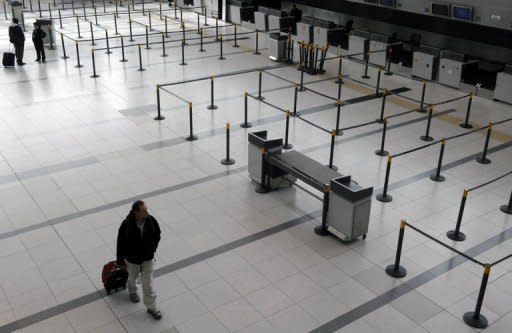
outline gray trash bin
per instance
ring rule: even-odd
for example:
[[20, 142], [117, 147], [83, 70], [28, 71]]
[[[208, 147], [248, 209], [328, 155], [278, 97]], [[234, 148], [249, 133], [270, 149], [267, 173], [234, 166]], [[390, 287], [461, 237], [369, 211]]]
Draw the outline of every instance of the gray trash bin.
[[281, 35], [280, 33], [270, 33], [269, 36], [269, 40], [268, 44], [270, 56], [269, 57], [271, 60], [279, 62], [282, 61], [285, 55], [287, 38], [289, 38], [285, 35]]
[[49, 19], [43, 18], [39, 18], [35, 20], [37, 24], [38, 22], [41, 28], [44, 32], [45, 32], [46, 36], [43, 40], [44, 44], [46, 45], [50, 45], [55, 44], [55, 31], [53, 27], [53, 21]]

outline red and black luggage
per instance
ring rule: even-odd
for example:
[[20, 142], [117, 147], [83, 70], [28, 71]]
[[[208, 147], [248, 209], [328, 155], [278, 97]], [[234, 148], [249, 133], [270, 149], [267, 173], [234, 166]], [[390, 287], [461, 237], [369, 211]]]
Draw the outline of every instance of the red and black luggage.
[[107, 294], [109, 294], [114, 290], [125, 289], [128, 277], [128, 273], [126, 269], [126, 266], [122, 265], [118, 265], [116, 261], [112, 261], [104, 265], [102, 273], [102, 280]]

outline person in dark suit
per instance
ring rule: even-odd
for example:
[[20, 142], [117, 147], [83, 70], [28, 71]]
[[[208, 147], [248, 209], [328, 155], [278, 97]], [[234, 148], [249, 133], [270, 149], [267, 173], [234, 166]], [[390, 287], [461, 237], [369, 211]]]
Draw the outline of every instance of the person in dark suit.
[[25, 36], [22, 27], [17, 23], [19, 23], [17, 18], [13, 18], [12, 23], [9, 28], [9, 39], [12, 44], [14, 44], [16, 59], [19, 66], [26, 65], [23, 61], [24, 46], [25, 40]]
[[46, 37], [46, 33], [42, 30], [40, 24], [36, 22], [35, 24], [34, 22], [34, 29], [32, 33], [32, 40], [36, 51], [37, 57], [35, 61], [37, 62], [42, 61], [44, 64], [46, 59], [44, 47], [44, 43], [43, 39]]

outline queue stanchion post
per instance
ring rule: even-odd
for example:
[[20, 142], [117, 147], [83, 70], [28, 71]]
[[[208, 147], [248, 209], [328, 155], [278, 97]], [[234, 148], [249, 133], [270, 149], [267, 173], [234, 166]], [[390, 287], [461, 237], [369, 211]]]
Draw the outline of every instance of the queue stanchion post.
[[386, 102], [387, 96], [389, 92], [388, 91], [386, 88], [384, 88], [382, 96], [381, 108], [380, 117], [375, 121], [378, 123], [382, 123], [384, 122], [384, 118]]
[[132, 24], [132, 20], [130, 19], [128, 20], [129, 24], [129, 33], [130, 37], [129, 41], [132, 42], [134, 42], [133, 35]]
[[315, 234], [319, 235], [320, 236], [328, 236], [329, 234], [327, 223], [329, 200], [330, 187], [328, 184], [324, 184], [323, 187], [323, 192], [322, 213], [322, 218], [321, 225], [315, 227], [314, 230]]
[[387, 161], [386, 172], [384, 185], [383, 190], [383, 192], [377, 195], [376, 198], [377, 200], [385, 203], [390, 202], [392, 201], [392, 197], [388, 192], [389, 179], [390, 175], [391, 167], [393, 156], [389, 154]]
[[400, 224], [399, 236], [398, 241], [394, 264], [388, 265], [385, 270], [388, 275], [395, 278], [401, 278], [407, 276], [407, 271], [404, 267], [400, 265], [401, 254], [402, 250], [404, 236], [406, 224], [406, 220], [402, 220]]
[[427, 111], [424, 107], [425, 101], [426, 89], [427, 83], [426, 81], [422, 81], [422, 90], [420, 103], [420, 107], [418, 111], [420, 113], [426, 113]]
[[334, 83], [338, 84], [338, 85], [343, 83], [342, 80], [342, 58], [340, 55], [338, 65], [338, 69], [337, 80], [334, 81]]
[[221, 160], [221, 164], [226, 165], [233, 165], [235, 162], [235, 160], [230, 157], [230, 125], [229, 121], [226, 125], [226, 156], [225, 158]]
[[161, 57], [167, 57], [168, 55], [166, 53], [165, 38], [165, 34], [163, 33], [161, 33], [162, 45], [162, 53]]
[[104, 0], [102, 0], [103, 9], [103, 13], [106, 13], [106, 1]]
[[187, 141], [194, 141], [198, 139], [198, 137], [197, 136], [193, 134], [193, 119], [192, 106], [192, 102], [188, 102], [189, 112], [189, 136], [184, 139]]
[[174, 19], [178, 19], [177, 12], [177, 3], [178, 2], [174, 1]]
[[336, 134], [336, 130], [334, 129], [330, 131], [331, 139], [330, 147], [329, 160], [329, 164], [327, 165], [330, 169], [335, 170], [337, 170], [337, 168], [334, 164], [333, 166], [334, 151]]
[[91, 38], [91, 44], [92, 46], [96, 45], [94, 37], [94, 32], [93, 25], [92, 21], [89, 21], [90, 30]]
[[260, 148], [261, 156], [261, 179], [259, 184], [255, 188], [255, 192], [262, 194], [267, 193], [271, 190], [270, 189], [267, 183], [267, 178], [268, 180], [267, 173], [267, 150], [264, 148]]
[[141, 52], [142, 47], [141, 44], [137, 44], [138, 48], [139, 62], [139, 68], [136, 70], [140, 72], [145, 71], [145, 68], [143, 68], [142, 63], [142, 50]]
[[340, 128], [341, 114], [341, 109], [343, 102], [341, 99], [338, 99], [336, 105], [337, 103], [337, 107], [336, 124], [336, 135], [341, 136], [343, 133]]
[[74, 1], [71, 1], [72, 11], [72, 15], [76, 15], [74, 3]]
[[[114, 15], [117, 17], [119, 17], [118, 6], [118, 0], [114, 0], [115, 6], [115, 11]], [[129, 5], [128, 6], [129, 8]]]
[[241, 47], [240, 46], [239, 44], [238, 46], [237, 37], [237, 26], [235, 23], [234, 28], [234, 43], [232, 47], [237, 48]]
[[388, 156], [389, 154], [389, 152], [384, 149], [385, 147], [386, 134], [387, 130], [388, 118], [384, 118], [382, 123], [383, 125], [382, 129], [381, 142], [380, 149], [375, 151], [375, 154], [379, 156]]
[[392, 52], [392, 48], [388, 48], [387, 57], [386, 67], [386, 71], [385, 71], [384, 75], [389, 76], [393, 75], [393, 73], [391, 71], [391, 62]]
[[255, 30], [255, 50], [254, 54], [257, 55], [261, 54], [260, 53], [259, 50], [259, 31], [257, 30]]
[[61, 38], [61, 42], [63, 54], [64, 55], [60, 58], [64, 59], [68, 59], [69, 57], [68, 55], [67, 57], [66, 50], [64, 40], [64, 38], [63, 33], [60, 33]]
[[461, 127], [465, 129], [470, 129], [473, 127], [469, 122], [470, 115], [472, 103], [473, 96], [472, 92], [469, 96], [468, 101], [464, 123], [461, 123], [460, 126]]
[[165, 31], [165, 37], [167, 38], [169, 37], [168, 32], [168, 19], [166, 15], [164, 19]]
[[114, 20], [114, 24], [115, 32], [116, 35], [119, 35], [118, 29], [117, 18], [115, 14], [113, 16]]
[[424, 136], [420, 136], [420, 139], [424, 141], [431, 141], [435, 140], [430, 136], [431, 120], [432, 120], [433, 108], [431, 105], [428, 109], [428, 113], [427, 122], [426, 131]]
[[182, 39], [181, 48], [181, 54], [182, 62], [179, 64], [182, 66], [188, 65], [187, 64], [185, 61], [185, 50], [184, 52], [185, 45], [185, 41], [186, 40]]
[[221, 33], [219, 41], [220, 45], [220, 54], [218, 60], [224, 60], [226, 59], [223, 54], [223, 36]]
[[105, 35], [106, 45], [106, 49], [107, 49], [105, 53], [108, 54], [112, 54], [112, 50], [111, 52], [110, 47], [109, 38], [108, 29], [105, 28]]
[[253, 126], [248, 122], [248, 92], [244, 92], [244, 122], [239, 126], [243, 128], [249, 128]]
[[125, 62], [129, 61], [125, 58], [125, 51], [124, 42], [124, 38], [121, 34], [120, 39], [121, 44], [122, 60], [121, 58], [120, 62]]
[[142, 8], [142, 12], [143, 16], [147, 15], [145, 13], [145, 0], [142, 0], [141, 3]]
[[183, 10], [184, 9], [180, 8], [180, 22], [184, 22], [183, 19]]
[[62, 18], [61, 9], [58, 9], [58, 13], [59, 25], [60, 29], [63, 29], [62, 20]]
[[258, 73], [258, 95], [257, 99], [261, 101], [266, 99], [262, 95], [262, 82], [263, 70], [259, 70]]
[[42, 18], [42, 13], [41, 4], [40, 0], [38, 0], [38, 5], [39, 17]]
[[80, 62], [80, 60], [79, 45], [78, 41], [75, 41], [76, 50], [77, 62], [77, 66], [76, 64], [75, 68], [82, 68], [83, 66]]
[[202, 25], [206, 26], [209, 26], [207, 19], [207, 13], [206, 6], [203, 7], [204, 17], [204, 24]]
[[296, 116], [298, 115], [297, 110], [298, 99], [298, 95], [299, 85], [297, 84], [295, 84], [294, 93], [294, 104], [293, 115]]
[[300, 84], [300, 86], [299, 91], [302, 92], [306, 90], [304, 87], [304, 76], [305, 68], [304, 63], [301, 67]]
[[376, 90], [375, 95], [378, 96], [379, 96], [380, 91], [381, 77], [381, 73], [382, 71], [380, 67], [379, 67], [377, 75], [377, 79]]
[[491, 160], [487, 158], [487, 155], [489, 143], [493, 126], [490, 122], [487, 128], [487, 132], [484, 147], [484, 149], [481, 155], [482, 156], [477, 157], [476, 160], [478, 163], [483, 164], [490, 164], [491, 162]]
[[197, 34], [200, 34], [200, 13], [197, 13]]
[[49, 30], [49, 34], [50, 44], [48, 49], [51, 50], [55, 50], [54, 42], [53, 37], [53, 25], [51, 24], [48, 25]]
[[512, 191], [511, 193], [508, 204], [507, 204], [500, 206], [500, 210], [504, 213], [508, 214], [512, 214]]
[[367, 53], [365, 53], [364, 66], [364, 74], [360, 77], [364, 79], [368, 79], [371, 77], [368, 75], [369, 59], [369, 54]]
[[6, 1], [5, 0], [1, 3], [3, 3], [3, 7], [4, 11], [5, 20], [8, 20], [6, 5]]
[[342, 87], [343, 79], [342, 81], [342, 76], [340, 76], [342, 75], [338, 76], [338, 88], [337, 93], [338, 99], [341, 99]]
[[205, 52], [205, 49], [203, 47], [203, 29], [201, 29], [200, 32], [200, 47], [199, 52]]
[[217, 42], [219, 39], [219, 31], [218, 18], [215, 18], [215, 38]]
[[286, 111], [285, 128], [285, 139], [283, 147], [283, 149], [287, 150], [293, 148], [293, 145], [289, 143], [289, 128], [290, 116], [290, 112], [288, 111]]
[[96, 25], [98, 25], [98, 22], [97, 9], [95, 5], [93, 8], [94, 12], [95, 22]]
[[[128, 19], [131, 20], [131, 14], [130, 5], [128, 2], [127, 7]], [[117, 12], [116, 11], [115, 16], [119, 17]]]
[[79, 16], [76, 16], [76, 20], [77, 28], [78, 38], [80, 39], [82, 38], [81, 33], [79, 20]]
[[488, 321], [485, 316], [481, 314], [481, 310], [490, 273], [491, 269], [491, 264], [485, 264], [484, 266], [483, 275], [475, 309], [475, 310], [471, 312], [467, 312], [463, 315], [463, 319], [466, 324], [474, 328], [482, 329], [488, 327]]
[[152, 119], [159, 120], [164, 120], [165, 118], [162, 114], [160, 108], [160, 86], [158, 83], [156, 86], [156, 110], [157, 114], [155, 118]]
[[87, 20], [87, 13], [86, 8], [84, 2], [82, 5], [83, 12], [83, 16], [84, 20]]
[[445, 177], [441, 175], [441, 171], [444, 154], [446, 144], [446, 140], [443, 138], [441, 141], [440, 153], [439, 154], [438, 163], [435, 174], [430, 175], [430, 179], [437, 182], [441, 182], [445, 181]]
[[93, 74], [89, 77], [94, 78], [98, 78], [99, 76], [96, 71], [95, 56], [95, 49], [91, 49], [91, 53], [92, 59]]
[[211, 76], [210, 79], [210, 90], [211, 94], [210, 95], [210, 105], [207, 106], [207, 109], [210, 110], [214, 110], [218, 108], [214, 103], [214, 81], [215, 77], [213, 76]]
[[145, 49], [151, 49], [151, 47], [149, 45], [149, 29], [148, 25], [145, 25]]
[[163, 20], [162, 6], [162, 2], [160, 0], [159, 3], [159, 16], [160, 20]]
[[152, 11], [148, 10], [148, 20], [149, 30], [151, 31], [153, 30], [152, 25], [151, 12]]
[[48, 2], [48, 11], [50, 20], [53, 20], [51, 6], [50, 2]]
[[446, 235], [449, 239], [456, 241], [464, 241], [466, 237], [464, 233], [460, 231], [461, 224], [467, 199], [469, 192], [468, 190], [464, 189], [462, 196], [461, 203], [459, 209], [456, 225], [455, 229], [453, 230], [448, 231]]
[[186, 46], [187, 44], [186, 39], [186, 35], [185, 26], [184, 22], [181, 22], [182, 38], [185, 44]]

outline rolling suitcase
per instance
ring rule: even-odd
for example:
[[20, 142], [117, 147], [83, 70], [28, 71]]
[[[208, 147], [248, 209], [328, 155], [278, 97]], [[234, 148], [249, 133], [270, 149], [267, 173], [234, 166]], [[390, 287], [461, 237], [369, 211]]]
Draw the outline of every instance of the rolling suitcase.
[[3, 55], [2, 63], [4, 67], [14, 67], [15, 63], [15, 54], [12, 52], [4, 52]]
[[108, 295], [114, 290], [125, 289], [128, 277], [128, 273], [126, 269], [126, 266], [122, 266], [118, 265], [116, 261], [112, 261], [104, 265], [102, 273], [102, 281], [106, 291]]

